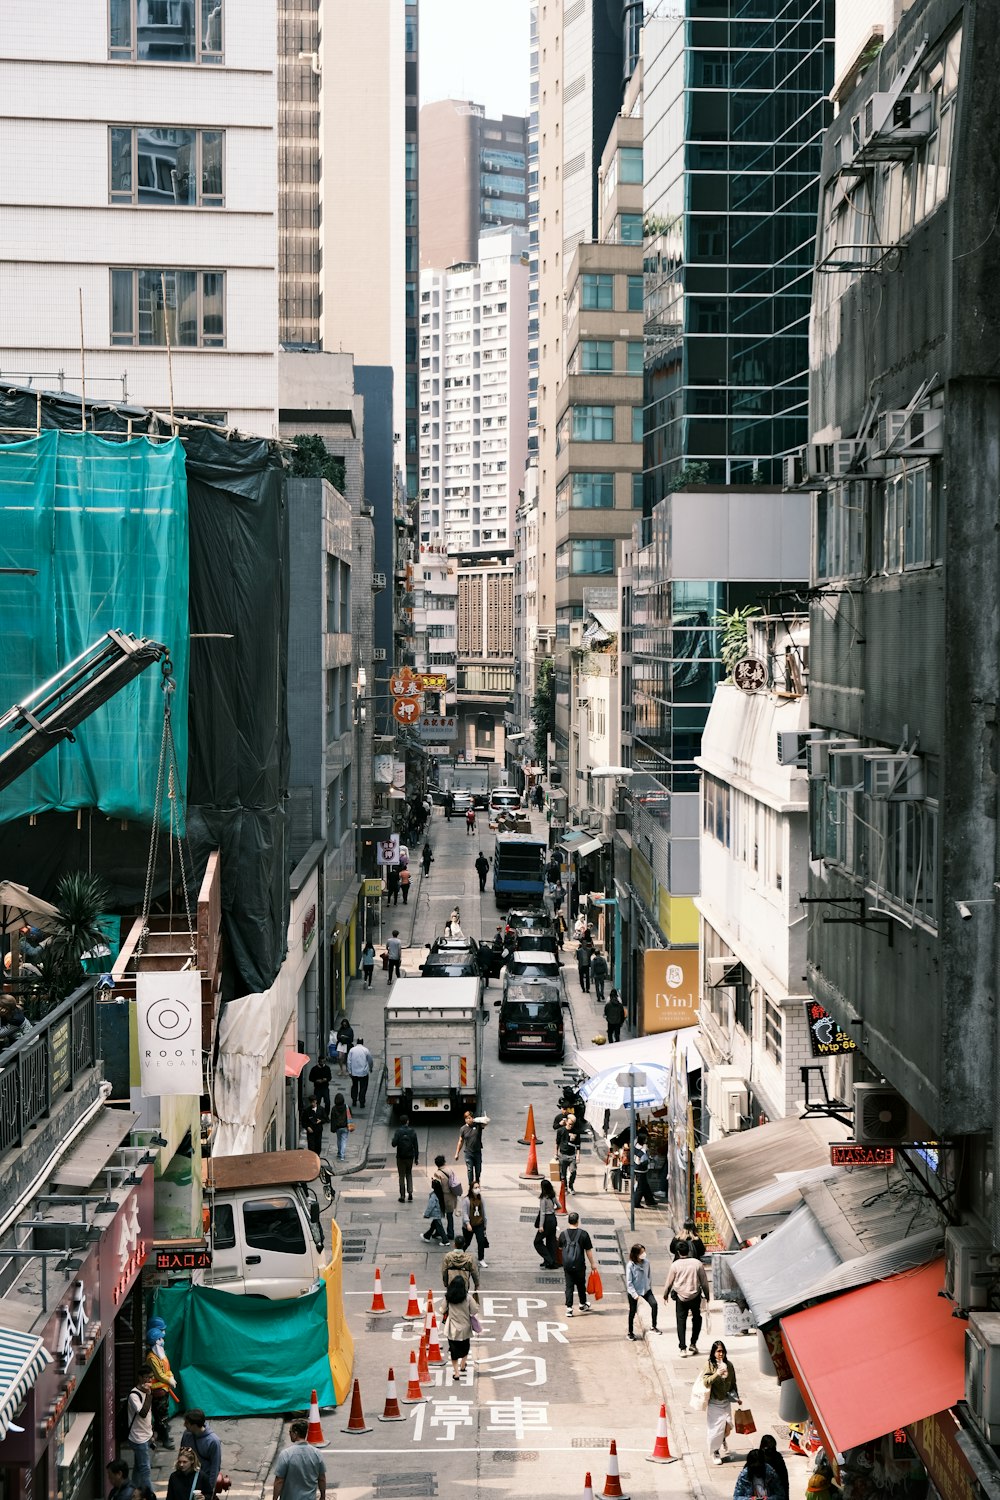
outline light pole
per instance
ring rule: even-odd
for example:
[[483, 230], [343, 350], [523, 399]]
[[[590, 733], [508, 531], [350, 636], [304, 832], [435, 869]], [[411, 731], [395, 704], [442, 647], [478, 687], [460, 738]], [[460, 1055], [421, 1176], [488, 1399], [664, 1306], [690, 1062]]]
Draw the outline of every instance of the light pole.
[[630, 1231], [635, 1232], [635, 1204], [634, 1200], [635, 1190], [635, 1166], [634, 1162], [635, 1144], [635, 1089], [646, 1084], [646, 1075], [631, 1065], [629, 1069], [617, 1075], [616, 1081], [620, 1086], [629, 1090], [630, 1146], [629, 1177], [630, 1207]]

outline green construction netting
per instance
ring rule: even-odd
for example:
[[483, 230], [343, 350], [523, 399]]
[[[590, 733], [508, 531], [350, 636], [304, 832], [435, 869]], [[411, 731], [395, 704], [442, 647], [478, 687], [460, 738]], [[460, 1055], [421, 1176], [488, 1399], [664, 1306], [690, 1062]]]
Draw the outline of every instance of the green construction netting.
[[[112, 441], [95, 434], [52, 429], [21, 443], [0, 444], [0, 712], [23, 699], [112, 629], [162, 641], [170, 649], [175, 684], [171, 717], [179, 774], [179, 808], [183, 814], [187, 777], [189, 627], [188, 612], [188, 512], [184, 452], [179, 439]], [[115, 818], [153, 818], [163, 715], [160, 669], [155, 663], [76, 729], [76, 743], [62, 742], [0, 795], [0, 823], [44, 811], [96, 808]], [[168, 804], [165, 790], [159, 812], [165, 818]]]
[[316, 1390], [320, 1406], [337, 1405], [328, 1351], [327, 1296], [325, 1287], [297, 1298], [272, 1300], [187, 1285], [156, 1290], [154, 1311], [167, 1325], [165, 1348], [178, 1383], [182, 1407], [198, 1407], [214, 1417], [256, 1415], [306, 1409], [312, 1388]]

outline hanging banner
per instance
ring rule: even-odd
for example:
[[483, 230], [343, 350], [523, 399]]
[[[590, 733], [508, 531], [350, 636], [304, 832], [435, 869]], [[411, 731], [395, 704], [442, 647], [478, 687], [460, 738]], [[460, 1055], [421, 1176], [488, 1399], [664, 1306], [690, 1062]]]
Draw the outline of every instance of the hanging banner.
[[201, 975], [197, 970], [171, 973], [139, 973], [136, 977], [136, 1005], [141, 1092], [144, 1097], [172, 1095], [200, 1095], [202, 1090], [201, 1013]]

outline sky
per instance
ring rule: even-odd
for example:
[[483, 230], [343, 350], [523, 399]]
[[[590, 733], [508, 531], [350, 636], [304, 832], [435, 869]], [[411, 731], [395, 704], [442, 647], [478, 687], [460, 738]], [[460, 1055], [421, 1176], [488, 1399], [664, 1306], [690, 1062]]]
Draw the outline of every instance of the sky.
[[457, 98], [482, 104], [490, 116], [528, 113], [529, 21], [529, 0], [421, 0], [419, 11], [420, 104], [444, 98]]

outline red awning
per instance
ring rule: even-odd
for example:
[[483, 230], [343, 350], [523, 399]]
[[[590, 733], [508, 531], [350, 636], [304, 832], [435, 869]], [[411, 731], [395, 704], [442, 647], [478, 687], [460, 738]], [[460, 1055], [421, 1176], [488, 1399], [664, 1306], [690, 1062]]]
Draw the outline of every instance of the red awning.
[[285, 1057], [285, 1078], [297, 1078], [310, 1060], [308, 1055], [286, 1048]]
[[803, 1398], [831, 1456], [945, 1410], [964, 1397], [964, 1320], [952, 1317], [953, 1303], [938, 1295], [944, 1284], [944, 1259], [939, 1259], [924, 1267], [846, 1293], [780, 1320], [783, 1344]]

